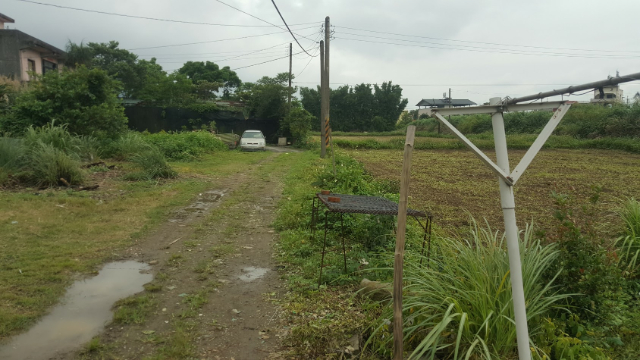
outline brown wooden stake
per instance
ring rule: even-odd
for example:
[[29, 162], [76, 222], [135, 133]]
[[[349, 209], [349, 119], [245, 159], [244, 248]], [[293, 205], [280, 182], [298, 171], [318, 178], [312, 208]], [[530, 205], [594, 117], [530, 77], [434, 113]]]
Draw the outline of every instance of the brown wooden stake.
[[394, 266], [393, 295], [393, 305], [394, 315], [393, 319], [394, 353], [393, 360], [403, 360], [403, 327], [402, 304], [403, 270], [403, 260], [404, 252], [409, 188], [411, 161], [416, 126], [410, 125], [407, 129], [401, 178], [400, 194], [398, 210], [398, 223], [397, 227]]

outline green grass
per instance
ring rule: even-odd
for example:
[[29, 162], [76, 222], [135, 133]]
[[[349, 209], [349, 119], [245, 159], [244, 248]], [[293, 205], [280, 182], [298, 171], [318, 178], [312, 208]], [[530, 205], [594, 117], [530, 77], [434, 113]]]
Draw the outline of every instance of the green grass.
[[119, 252], [127, 247], [167, 218], [173, 209], [188, 205], [197, 194], [207, 189], [215, 188], [218, 181], [242, 171], [248, 166], [265, 158], [268, 154], [257, 153], [251, 154], [228, 151], [220, 154], [203, 155], [199, 161], [170, 164], [179, 172], [179, 177], [173, 180], [128, 182], [116, 177], [101, 178], [101, 187], [95, 192], [85, 192], [25, 189], [0, 192], [0, 295], [0, 340], [26, 329], [56, 304], [77, 274], [93, 274], [101, 264], [118, 256]]
[[113, 323], [118, 324], [140, 324], [144, 323], [153, 310], [157, 302], [151, 295], [140, 295], [126, 298], [118, 301], [114, 306], [115, 311], [113, 319]]
[[[543, 146], [544, 149], [599, 149], [620, 150], [635, 153], [640, 153], [640, 140], [629, 138], [613, 138], [579, 139], [569, 136], [552, 135]], [[391, 149], [399, 150], [404, 148], [404, 136], [384, 135], [371, 135], [359, 136], [353, 134], [340, 138], [334, 138], [333, 141], [336, 146], [345, 149], [370, 149], [374, 150]], [[417, 137], [413, 148], [419, 150], [466, 149], [465, 145], [459, 140], [450, 135], [435, 136], [431, 134], [423, 134], [427, 137]], [[507, 135], [507, 142], [510, 149], [528, 149], [535, 140], [538, 135], [530, 134]], [[495, 148], [492, 134], [485, 134], [471, 134], [466, 137], [479, 148], [485, 150], [491, 150]], [[315, 137], [311, 140], [315, 142], [320, 141]]]
[[[407, 254], [403, 304], [405, 349], [411, 352], [409, 359], [431, 358], [437, 354], [454, 360], [474, 358], [492, 359], [511, 358], [516, 356], [516, 337], [511, 290], [509, 259], [503, 234], [487, 228], [480, 228], [476, 225], [465, 240], [450, 238], [437, 238], [434, 244], [434, 250], [428, 266], [426, 256], [421, 266], [419, 255]], [[545, 284], [542, 275], [560, 253], [554, 245], [541, 245], [540, 240], [534, 240], [532, 228], [528, 228], [521, 236], [522, 267], [530, 337], [535, 340], [542, 332], [541, 319], [549, 314], [556, 304], [570, 295], [558, 295], [551, 282]], [[387, 306], [371, 341], [374, 345], [377, 353], [390, 355], [392, 333], [388, 324], [394, 320], [391, 306]]]

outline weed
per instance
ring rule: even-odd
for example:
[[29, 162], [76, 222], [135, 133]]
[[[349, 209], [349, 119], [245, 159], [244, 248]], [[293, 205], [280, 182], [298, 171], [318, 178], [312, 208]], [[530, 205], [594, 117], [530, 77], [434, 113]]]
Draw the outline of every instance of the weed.
[[126, 298], [118, 301], [115, 305], [115, 312], [113, 320], [115, 324], [141, 324], [145, 322], [147, 317], [151, 312], [156, 303], [155, 299], [148, 295], [143, 295], [141, 296], [135, 296]]
[[157, 149], [152, 149], [132, 156], [131, 161], [143, 170], [142, 172], [137, 174], [133, 174], [129, 177], [141, 179], [142, 178], [148, 179], [167, 178], [173, 178], [177, 176], [177, 172], [169, 166], [164, 157]]
[[182, 255], [181, 254], [173, 253], [167, 261], [167, 264], [171, 265], [169, 266], [179, 267], [182, 263], [184, 259]]
[[153, 282], [144, 285], [144, 289], [149, 292], [158, 292], [162, 290], [163, 286], [161, 284], [153, 283]]
[[212, 254], [215, 258], [220, 258], [235, 251], [235, 247], [233, 245], [229, 244], [223, 244], [221, 245], [217, 245], [210, 248], [210, 250]]
[[616, 242], [621, 251], [620, 260], [621, 264], [630, 275], [637, 276], [640, 263], [638, 262], [640, 254], [640, 203], [633, 198], [628, 198], [623, 204], [619, 212], [625, 223], [625, 232]]
[[66, 185], [65, 182], [72, 185], [81, 184], [84, 177], [78, 162], [61, 150], [47, 144], [40, 143], [35, 145], [28, 155], [30, 160], [29, 163], [32, 175], [31, 176], [32, 182], [39, 186], [47, 186]]
[[216, 152], [225, 150], [227, 147], [219, 138], [206, 131], [196, 131], [192, 132], [172, 133], [161, 132], [154, 134], [148, 134], [143, 137], [145, 141], [157, 147], [163, 155], [172, 160], [191, 160], [199, 157], [207, 152]]

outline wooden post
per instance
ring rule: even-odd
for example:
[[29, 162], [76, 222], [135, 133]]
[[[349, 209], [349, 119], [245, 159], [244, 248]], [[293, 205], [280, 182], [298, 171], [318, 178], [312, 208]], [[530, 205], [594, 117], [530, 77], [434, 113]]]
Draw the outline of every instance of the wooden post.
[[290, 43], [289, 50], [289, 87], [288, 102], [289, 112], [291, 109], [291, 105], [292, 77], [292, 43]]
[[407, 129], [401, 178], [400, 194], [398, 210], [395, 256], [394, 263], [393, 298], [393, 308], [394, 314], [393, 319], [394, 353], [393, 360], [403, 360], [403, 327], [402, 304], [403, 272], [403, 261], [405, 242], [406, 227], [411, 160], [416, 128], [414, 125], [409, 125]]

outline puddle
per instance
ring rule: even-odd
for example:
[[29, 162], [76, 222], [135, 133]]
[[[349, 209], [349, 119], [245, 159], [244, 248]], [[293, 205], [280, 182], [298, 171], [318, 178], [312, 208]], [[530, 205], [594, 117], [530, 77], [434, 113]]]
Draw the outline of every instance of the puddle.
[[263, 268], [251, 267], [247, 267], [242, 269], [243, 275], [239, 276], [239, 279], [246, 282], [250, 282], [263, 277], [267, 272], [270, 269]]
[[58, 353], [70, 351], [87, 342], [101, 331], [106, 323], [112, 320], [111, 306], [118, 300], [127, 297], [143, 290], [143, 284], [150, 282], [153, 278], [152, 274], [140, 272], [151, 269], [147, 264], [134, 261], [122, 261], [106, 264], [97, 276], [76, 282], [70, 287], [61, 303], [26, 333], [16, 336], [8, 343], [0, 348], [0, 359], [7, 360], [36, 360], [53, 358]]

